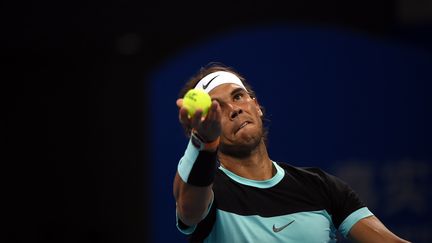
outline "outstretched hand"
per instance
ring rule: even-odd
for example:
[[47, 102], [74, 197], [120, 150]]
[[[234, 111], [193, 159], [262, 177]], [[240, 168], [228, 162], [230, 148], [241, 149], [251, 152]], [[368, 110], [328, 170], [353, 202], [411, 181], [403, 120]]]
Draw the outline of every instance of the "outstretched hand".
[[219, 104], [217, 101], [213, 100], [210, 108], [206, 117], [202, 117], [202, 110], [198, 109], [193, 116], [189, 118], [187, 109], [182, 106], [183, 102], [183, 99], [177, 99], [176, 103], [179, 108], [179, 120], [183, 127], [196, 130], [199, 135], [207, 142], [211, 142], [215, 140], [220, 136], [221, 132], [221, 109]]

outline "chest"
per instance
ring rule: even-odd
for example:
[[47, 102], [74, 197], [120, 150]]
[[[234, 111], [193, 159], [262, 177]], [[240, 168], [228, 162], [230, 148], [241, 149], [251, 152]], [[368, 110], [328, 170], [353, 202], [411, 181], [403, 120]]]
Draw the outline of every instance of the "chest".
[[247, 186], [237, 183], [232, 182], [226, 183], [214, 190], [217, 208], [223, 211], [241, 215], [258, 215], [264, 217], [270, 217], [284, 215], [288, 215], [299, 212], [306, 212], [324, 210], [328, 210], [331, 206], [330, 201], [324, 190], [322, 190], [317, 186], [309, 184], [295, 183], [286, 183], [284, 181], [271, 188], [258, 188]]
[[217, 210], [215, 223], [212, 231], [207, 239], [210, 242], [335, 242], [335, 229], [332, 224], [330, 215], [325, 210], [301, 212], [285, 215], [280, 215], [269, 217], [264, 217], [257, 215], [249, 215], [245, 216], [221, 210]]

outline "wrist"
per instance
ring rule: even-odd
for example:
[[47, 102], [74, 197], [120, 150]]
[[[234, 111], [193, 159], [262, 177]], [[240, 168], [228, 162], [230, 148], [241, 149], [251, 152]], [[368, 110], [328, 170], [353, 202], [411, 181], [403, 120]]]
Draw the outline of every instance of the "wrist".
[[[208, 186], [212, 184], [218, 167], [217, 158], [217, 150], [213, 151], [203, 150], [199, 149], [196, 144], [194, 144], [193, 134], [191, 134], [191, 138], [189, 142], [185, 152], [183, 156], [180, 160], [177, 169], [179, 175], [183, 182], [192, 185], [201, 187]], [[204, 145], [201, 146], [204, 148]]]
[[191, 139], [192, 143], [198, 150], [203, 151], [201, 150], [208, 151], [216, 151], [219, 145], [220, 137], [218, 137], [212, 141], [209, 141], [205, 139], [194, 129], [192, 129], [191, 134]]

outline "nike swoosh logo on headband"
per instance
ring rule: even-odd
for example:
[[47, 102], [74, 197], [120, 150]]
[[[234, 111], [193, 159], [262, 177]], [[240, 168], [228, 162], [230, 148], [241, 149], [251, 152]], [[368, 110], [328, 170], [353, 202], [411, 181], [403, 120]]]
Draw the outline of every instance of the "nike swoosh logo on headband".
[[219, 76], [220, 75], [218, 75], [214, 77], [206, 84], [204, 85], [203, 83], [203, 86], [202, 86], [204, 90], [206, 89], [213, 80]]

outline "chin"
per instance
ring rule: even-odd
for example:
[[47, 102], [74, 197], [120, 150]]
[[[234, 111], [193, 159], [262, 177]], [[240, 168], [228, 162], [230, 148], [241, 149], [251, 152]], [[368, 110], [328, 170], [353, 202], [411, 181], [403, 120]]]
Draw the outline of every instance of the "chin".
[[245, 143], [246, 144], [252, 144], [259, 143], [263, 136], [262, 131], [260, 130], [257, 131], [256, 129], [243, 129], [245, 130], [241, 131], [235, 135], [235, 141], [237, 141], [241, 144]]
[[219, 150], [223, 153], [229, 155], [233, 157], [246, 157], [252, 153], [260, 144], [264, 137], [260, 136], [249, 136], [245, 134], [247, 136], [243, 136], [236, 138], [236, 143], [226, 143], [222, 141], [221, 142], [219, 146]]

